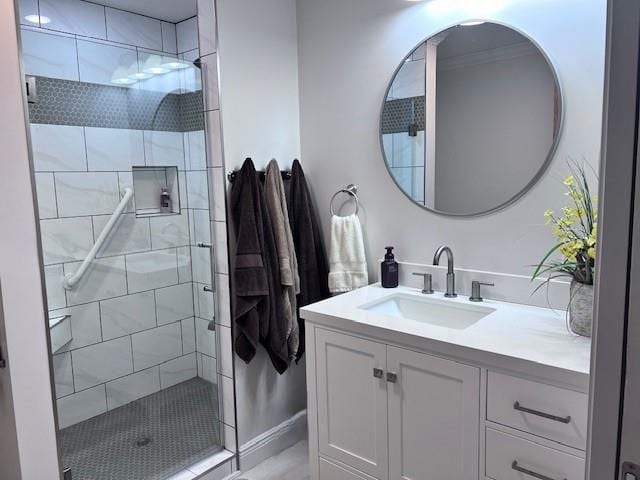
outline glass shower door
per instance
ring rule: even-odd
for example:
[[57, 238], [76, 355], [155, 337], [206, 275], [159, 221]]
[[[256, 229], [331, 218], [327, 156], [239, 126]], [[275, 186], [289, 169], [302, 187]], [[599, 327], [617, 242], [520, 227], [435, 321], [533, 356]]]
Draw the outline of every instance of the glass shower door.
[[195, 16], [176, 23], [80, 1], [42, 0], [21, 2], [21, 33], [24, 68], [31, 84], [29, 114], [47, 293], [61, 460], [77, 480], [164, 479], [221, 449], [216, 363], [209, 203], [201, 74], [194, 61], [199, 57]]

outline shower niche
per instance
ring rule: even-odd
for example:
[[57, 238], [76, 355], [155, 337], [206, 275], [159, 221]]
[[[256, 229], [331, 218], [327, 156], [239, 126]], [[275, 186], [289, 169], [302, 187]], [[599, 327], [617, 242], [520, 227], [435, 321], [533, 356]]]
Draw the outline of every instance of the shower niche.
[[178, 166], [133, 166], [132, 171], [134, 194], [135, 211], [136, 217], [149, 217], [167, 215], [179, 215], [181, 211], [180, 200], [180, 192], [178, 172]]

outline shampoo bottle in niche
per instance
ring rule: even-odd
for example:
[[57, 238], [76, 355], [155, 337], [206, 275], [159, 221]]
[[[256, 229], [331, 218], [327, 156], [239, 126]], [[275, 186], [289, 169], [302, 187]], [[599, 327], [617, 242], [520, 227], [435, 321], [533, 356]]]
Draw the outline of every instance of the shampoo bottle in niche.
[[171, 197], [169, 192], [167, 188], [166, 187], [162, 187], [160, 197], [160, 209], [161, 213], [171, 213]]
[[395, 260], [393, 252], [394, 246], [389, 246], [384, 248], [386, 248], [387, 252], [385, 256], [385, 260], [381, 264], [381, 281], [382, 287], [387, 288], [394, 288], [398, 286], [399, 273], [398, 270], [398, 264]]

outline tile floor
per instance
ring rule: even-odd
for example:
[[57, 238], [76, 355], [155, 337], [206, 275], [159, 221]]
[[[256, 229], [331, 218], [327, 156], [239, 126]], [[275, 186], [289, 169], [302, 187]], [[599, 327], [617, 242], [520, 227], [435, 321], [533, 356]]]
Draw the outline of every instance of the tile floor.
[[241, 474], [237, 480], [309, 480], [310, 476], [309, 469], [308, 446], [308, 442], [304, 440], [275, 456], [265, 461], [249, 471]]
[[138, 400], [62, 430], [60, 436], [64, 466], [72, 468], [73, 478], [81, 480], [160, 480], [221, 449], [220, 440], [216, 386], [199, 378], [195, 378]]

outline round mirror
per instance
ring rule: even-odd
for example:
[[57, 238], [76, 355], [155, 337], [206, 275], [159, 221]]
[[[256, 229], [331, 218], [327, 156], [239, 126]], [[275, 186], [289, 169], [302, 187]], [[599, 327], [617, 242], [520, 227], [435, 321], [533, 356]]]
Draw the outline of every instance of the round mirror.
[[560, 132], [562, 108], [561, 92], [555, 71], [545, 55], [534, 42], [514, 29], [492, 22], [467, 22], [447, 29], [427, 39], [408, 55], [397, 70], [387, 91], [381, 114], [381, 144], [387, 168], [396, 183], [411, 200], [432, 211], [443, 214], [461, 216], [481, 215], [503, 208], [523, 195], [543, 174], [554, 152]]

